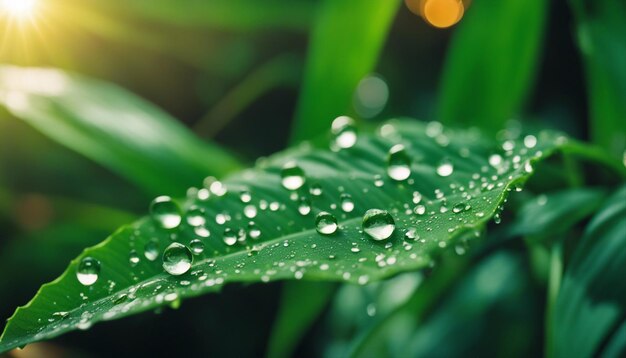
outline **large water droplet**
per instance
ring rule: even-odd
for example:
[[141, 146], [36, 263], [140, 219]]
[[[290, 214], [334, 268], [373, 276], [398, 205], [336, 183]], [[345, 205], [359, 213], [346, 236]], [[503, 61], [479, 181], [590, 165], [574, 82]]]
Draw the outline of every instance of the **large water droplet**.
[[76, 275], [78, 280], [82, 285], [89, 286], [94, 284], [98, 279], [100, 271], [101, 265], [99, 261], [91, 257], [84, 257], [80, 262], [78, 266]]
[[186, 273], [191, 267], [193, 256], [189, 248], [179, 243], [171, 243], [165, 250], [163, 256], [163, 267], [169, 274], [177, 276]]
[[337, 223], [337, 219], [331, 214], [327, 212], [320, 212], [317, 216], [315, 222], [316, 226], [316, 230], [320, 233], [325, 235], [329, 235], [335, 233], [338, 227]]
[[181, 222], [181, 212], [180, 208], [170, 197], [166, 196], [160, 196], [153, 200], [150, 206], [150, 212], [153, 219], [163, 228], [168, 229], [172, 229], [178, 227]]
[[452, 163], [448, 161], [442, 161], [436, 170], [438, 175], [442, 177], [446, 177], [450, 176], [453, 172], [454, 171], [454, 167]]
[[342, 194], [340, 198], [341, 200], [341, 207], [344, 212], [348, 213], [353, 211], [355, 206], [354, 202], [349, 194], [345, 193], [343, 194]]
[[378, 241], [388, 239], [393, 233], [395, 229], [395, 223], [393, 218], [387, 211], [378, 209], [370, 209], [364, 214], [362, 225], [364, 231], [373, 239]]
[[282, 184], [286, 189], [291, 190], [296, 190], [300, 188], [306, 182], [304, 170], [298, 166], [295, 162], [289, 162], [284, 165], [281, 171]]
[[355, 123], [353, 119], [347, 116], [340, 116], [335, 119], [332, 123], [331, 130], [332, 135], [333, 133], [334, 144], [337, 148], [344, 149], [350, 148], [354, 146], [357, 140], [357, 135]]
[[405, 148], [402, 144], [397, 144], [390, 149], [388, 156], [388, 163], [387, 172], [389, 176], [393, 179], [397, 181], [403, 181], [407, 179], [410, 175], [411, 171], [410, 167], [411, 161]]

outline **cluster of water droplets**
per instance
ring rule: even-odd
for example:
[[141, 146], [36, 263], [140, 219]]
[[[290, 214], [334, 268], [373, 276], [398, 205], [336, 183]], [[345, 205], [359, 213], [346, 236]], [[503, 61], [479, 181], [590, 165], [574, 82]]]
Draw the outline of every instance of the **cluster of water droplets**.
[[[374, 171], [341, 170], [330, 167], [308, 165], [313, 159], [301, 160], [299, 156], [276, 164], [270, 160], [259, 162], [259, 166], [280, 190], [267, 190], [267, 179], [257, 177], [257, 171], [244, 172], [239, 180], [227, 185], [209, 176], [201, 187], [189, 189], [186, 205], [167, 196], [157, 197], [150, 205], [151, 226], [147, 224], [128, 234], [129, 242], [128, 264], [133, 270], [132, 281], [138, 283], [113, 297], [107, 318], [113, 318], [137, 306], [179, 302], [180, 290], [218, 287], [237, 275], [255, 275], [265, 282], [282, 277], [286, 271], [295, 279], [302, 279], [310, 271], [331, 272], [344, 280], [365, 285], [373, 278], [361, 272], [360, 267], [370, 265], [382, 269], [397, 266], [422, 267], [431, 263], [434, 251], [452, 247], [458, 255], [466, 253], [467, 241], [479, 234], [475, 228], [493, 216], [496, 223], [501, 220], [499, 203], [505, 190], [518, 190], [522, 186], [509, 186], [511, 182], [533, 171], [532, 162], [542, 155], [539, 138], [530, 135], [519, 138], [507, 137], [478, 168], [475, 164], [480, 158], [472, 156], [471, 148], [456, 146], [439, 122], [426, 125], [425, 137], [413, 138], [390, 122], [380, 127], [378, 138], [359, 138], [354, 119], [340, 116], [333, 122], [331, 148], [346, 167], [353, 165], [352, 151], [360, 150], [359, 141], [374, 141], [384, 149], [379, 158], [385, 165]], [[76, 276], [80, 284], [93, 289], [107, 266], [88, 254], [78, 263]], [[432, 140], [447, 155], [433, 159], [421, 151], [419, 141]], [[237, 252], [238, 258], [227, 265], [220, 262], [220, 254]], [[116, 292], [116, 282], [105, 280], [101, 284], [110, 292]], [[137, 300], [138, 292], [148, 292], [149, 300]], [[341, 179], [325, 178], [330, 169]], [[154, 266], [166, 274], [154, 278]], [[465, 228], [471, 233], [463, 239], [457, 239]], [[90, 317], [79, 317], [79, 324], [86, 325]], [[439, 186], [430, 190], [427, 181], [437, 182]]]

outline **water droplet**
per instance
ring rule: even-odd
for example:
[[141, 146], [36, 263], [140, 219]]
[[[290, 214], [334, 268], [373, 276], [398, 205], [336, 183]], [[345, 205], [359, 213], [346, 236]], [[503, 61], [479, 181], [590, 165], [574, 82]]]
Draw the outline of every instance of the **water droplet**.
[[236, 232], [233, 229], [229, 228], [225, 228], [223, 236], [223, 240], [226, 245], [231, 246], [235, 245], [237, 242], [237, 236]]
[[353, 211], [354, 207], [354, 203], [351, 196], [349, 194], [345, 193], [343, 194], [342, 194], [340, 198], [341, 200], [341, 207], [344, 212], [348, 213]]
[[240, 194], [240, 200], [244, 203], [248, 203], [251, 201], [252, 197], [250, 193], [251, 192], [246, 191], [242, 191]]
[[149, 241], [145, 246], [144, 252], [144, 256], [150, 261], [155, 261], [157, 258], [159, 254], [158, 243], [154, 241]]
[[502, 156], [501, 156], [498, 154], [494, 154], [489, 157], [489, 164], [494, 167], [497, 167], [501, 165], [502, 163]]
[[320, 233], [325, 235], [329, 235], [335, 233], [338, 227], [336, 218], [331, 214], [327, 212], [320, 212], [317, 216], [315, 222], [316, 226], [316, 230]]
[[417, 205], [414, 209], [415, 214], [420, 215], [421, 215], [425, 214], [426, 210], [426, 207], [423, 205]]
[[415, 191], [414, 193], [413, 191], [413, 196], [412, 201], [414, 204], [418, 204], [420, 203], [422, 199], [422, 195], [419, 192]]
[[192, 254], [188, 247], [179, 243], [171, 243], [165, 250], [163, 256], [163, 267], [169, 274], [177, 276], [188, 272], [191, 267], [192, 262], [193, 258]]
[[334, 144], [337, 148], [344, 149], [350, 148], [354, 146], [357, 140], [357, 135], [355, 123], [353, 119], [347, 116], [340, 116], [335, 119], [332, 123], [331, 132], [334, 138]]
[[203, 225], [206, 223], [206, 219], [204, 215], [204, 211], [201, 207], [193, 206], [188, 211], [186, 215], [186, 220], [189, 225], [195, 227]]
[[312, 185], [310, 189], [310, 194], [314, 196], [321, 196], [323, 192], [322, 186], [320, 184], [316, 183]]
[[140, 259], [139, 255], [136, 250], [134, 250], [134, 249], [130, 251], [129, 257], [129, 261], [132, 267], [136, 266], [139, 263]]
[[291, 190], [296, 190], [300, 188], [305, 182], [305, 174], [302, 168], [301, 168], [294, 162], [289, 162], [284, 165], [281, 172], [282, 184], [286, 189]]
[[466, 210], [466, 206], [468, 206], [464, 203], [459, 203], [455, 205], [454, 204], [453, 210], [452, 208], [453, 213], [459, 213]]
[[253, 205], [246, 205], [248, 206], [244, 207], [244, 215], [248, 218], [252, 219], [252, 218], [256, 217], [257, 213], [257, 208]]
[[524, 139], [524, 144], [526, 148], [531, 149], [535, 147], [537, 143], [537, 139], [535, 136], [531, 135], [527, 135]]
[[254, 222], [250, 222], [248, 225], [248, 235], [253, 239], [258, 239], [261, 235], [261, 231], [258, 227]]
[[306, 197], [302, 197], [300, 200], [299, 206], [298, 207], [298, 211], [301, 215], [305, 216], [309, 214], [311, 211], [311, 207], [310, 202]]
[[205, 238], [210, 236], [210, 231], [204, 226], [199, 226], [194, 228], [194, 232], [197, 236]]
[[378, 209], [370, 209], [364, 214], [362, 225], [364, 231], [373, 239], [379, 241], [388, 239], [393, 233], [395, 229], [395, 223], [393, 218], [387, 211]]
[[419, 239], [419, 235], [416, 228], [409, 228], [405, 233], [405, 238], [411, 240], [415, 240]]
[[436, 170], [438, 175], [442, 177], [446, 177], [450, 176], [453, 172], [454, 171], [454, 167], [452, 163], [448, 161], [442, 161]]
[[531, 163], [530, 160], [527, 160], [524, 165], [524, 171], [529, 174], [533, 172], [533, 168]]
[[77, 278], [80, 283], [85, 286], [89, 286], [94, 284], [98, 279], [100, 271], [101, 265], [99, 261], [91, 257], [84, 257], [80, 262], [77, 269]]
[[382, 187], [384, 185], [384, 181], [383, 181], [381, 176], [379, 175], [375, 175], [374, 178], [374, 185], [377, 187]]
[[411, 161], [405, 148], [402, 144], [398, 144], [393, 146], [390, 150], [388, 155], [387, 170], [389, 177], [397, 181], [402, 181], [407, 180], [411, 173], [410, 165]]
[[190, 242], [190, 247], [194, 255], [195, 254], [201, 254], [204, 250], [205, 247], [203, 242], [201, 240], [195, 239]]
[[179, 226], [181, 220], [181, 212], [180, 208], [170, 197], [166, 196], [160, 196], [153, 200], [150, 206], [150, 212], [152, 217], [162, 228], [169, 229], [173, 229]]

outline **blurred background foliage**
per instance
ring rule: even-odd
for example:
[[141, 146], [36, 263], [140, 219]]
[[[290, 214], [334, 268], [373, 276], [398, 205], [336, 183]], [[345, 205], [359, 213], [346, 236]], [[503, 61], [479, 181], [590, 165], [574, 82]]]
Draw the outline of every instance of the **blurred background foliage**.
[[[107, 0], [38, 0], [32, 14], [20, 20], [3, 11], [0, 22], [0, 90], [14, 89], [14, 77], [28, 76], [16, 67], [51, 67], [72, 73], [69, 92], [47, 103], [46, 97], [21, 87], [32, 105], [22, 111], [5, 98], [0, 110], [0, 317], [7, 317], [45, 282], [57, 277], [71, 258], [146, 211], [146, 203], [156, 194], [182, 196], [187, 186], [200, 184], [204, 175], [221, 176], [304, 139], [322, 140], [334, 116], [349, 113], [367, 126], [397, 115], [473, 127], [494, 133], [515, 119], [529, 127], [553, 128], [602, 146], [615, 157], [626, 161], [626, 3], [612, 0], [466, 0], [457, 25], [442, 30], [417, 1], [303, 0], [184, 0]], [[465, 355], [534, 356], [542, 352], [545, 277], [532, 273], [546, 268], [545, 252], [526, 256], [524, 241], [503, 241], [504, 250], [494, 251], [490, 243], [500, 241], [493, 235], [474, 253], [485, 260], [453, 257], [446, 270], [402, 276], [364, 289], [350, 286], [297, 287], [277, 283], [227, 288], [224, 293], [185, 301], [181, 309], [99, 324], [88, 333], [78, 332], [10, 354], [59, 356], [172, 355], [258, 356], [269, 350], [275, 357], [295, 351], [298, 356], [343, 356], [351, 352], [366, 355], [456, 356]], [[276, 330], [291, 333], [270, 338], [275, 316], [293, 317], [289, 302], [299, 303], [308, 295], [320, 295], [302, 306], [301, 318], [276, 324]], [[605, 191], [579, 194], [588, 202], [603, 199]], [[147, 145], [141, 127], [150, 126], [153, 141]], [[442, 298], [411, 294], [416, 291], [445, 293]], [[376, 329], [382, 315], [392, 322]], [[123, 340], [130, 331], [134, 337], [132, 346]], [[600, 173], [590, 181], [605, 183]], [[155, 103], [163, 111], [150, 108], [147, 102]], [[590, 216], [592, 211], [580, 213], [581, 220]], [[454, 270], [467, 273], [461, 281]]]

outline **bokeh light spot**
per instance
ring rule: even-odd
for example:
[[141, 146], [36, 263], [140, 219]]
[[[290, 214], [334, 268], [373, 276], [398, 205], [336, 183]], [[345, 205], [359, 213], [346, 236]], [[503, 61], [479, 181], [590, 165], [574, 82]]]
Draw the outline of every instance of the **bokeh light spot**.
[[461, 0], [426, 0], [423, 10], [425, 19], [432, 25], [439, 28], [446, 28], [455, 24], [463, 17], [464, 11], [464, 6]]

